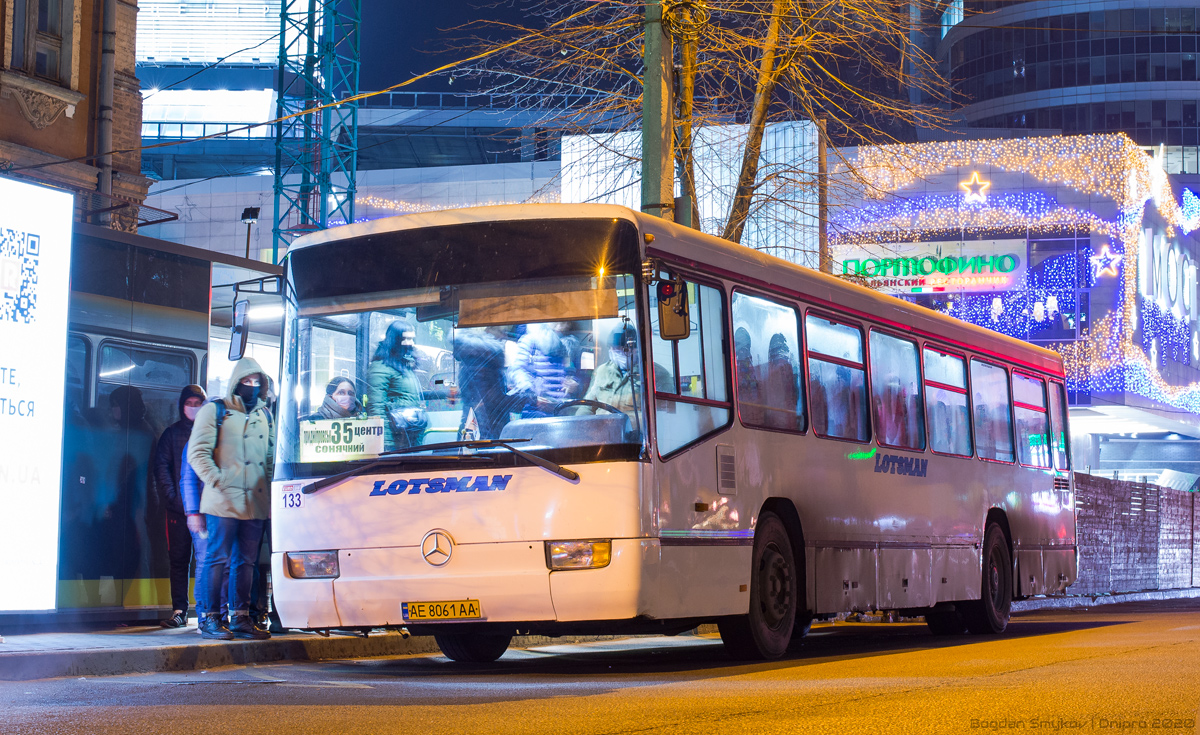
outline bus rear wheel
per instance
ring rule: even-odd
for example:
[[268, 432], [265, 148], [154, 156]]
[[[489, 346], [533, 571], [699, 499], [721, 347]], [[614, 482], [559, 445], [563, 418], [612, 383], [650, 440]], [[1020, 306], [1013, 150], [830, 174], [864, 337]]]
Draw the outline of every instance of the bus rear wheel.
[[504, 654], [511, 642], [512, 636], [503, 634], [488, 634], [468, 633], [466, 634], [435, 634], [434, 639], [444, 655], [455, 661], [466, 663], [488, 663], [496, 660]]
[[975, 634], [995, 634], [1003, 632], [1006, 628], [1010, 617], [1012, 596], [1012, 564], [1005, 535], [997, 523], [989, 523], [984, 537], [981, 598], [961, 605], [963, 618], [969, 631]]
[[772, 512], [764, 512], [759, 518], [754, 538], [749, 610], [747, 615], [729, 617], [717, 622], [723, 643], [730, 654], [738, 659], [775, 659], [784, 655], [791, 640], [797, 616], [797, 573], [790, 540], [782, 520]]

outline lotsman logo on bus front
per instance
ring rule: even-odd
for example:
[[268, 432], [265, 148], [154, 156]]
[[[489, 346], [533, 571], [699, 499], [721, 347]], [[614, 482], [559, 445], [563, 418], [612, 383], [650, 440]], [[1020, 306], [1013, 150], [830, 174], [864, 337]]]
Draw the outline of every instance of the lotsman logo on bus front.
[[386, 480], [379, 480], [374, 483], [370, 496], [378, 496], [427, 493], [468, 492], [505, 491], [513, 475], [495, 475], [493, 476], [439, 477], [404, 480], [395, 480], [389, 484]]

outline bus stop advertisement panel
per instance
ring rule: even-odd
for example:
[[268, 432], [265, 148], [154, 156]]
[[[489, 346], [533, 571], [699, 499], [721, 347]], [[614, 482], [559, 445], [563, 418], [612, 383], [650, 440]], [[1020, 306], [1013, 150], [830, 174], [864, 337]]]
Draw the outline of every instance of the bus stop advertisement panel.
[[63, 423], [63, 408], [73, 207], [72, 194], [0, 177], [0, 471], [0, 558], [21, 561], [7, 566], [0, 587], [0, 613], [49, 610], [56, 608]]

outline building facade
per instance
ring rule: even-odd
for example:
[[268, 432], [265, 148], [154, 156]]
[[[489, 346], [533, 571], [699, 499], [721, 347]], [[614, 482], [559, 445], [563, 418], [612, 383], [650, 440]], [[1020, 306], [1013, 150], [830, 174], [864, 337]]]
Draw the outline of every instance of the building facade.
[[1200, 200], [1163, 171], [1162, 157], [1149, 157], [1137, 144], [1120, 134], [943, 142], [858, 149], [848, 159], [868, 186], [837, 208], [830, 226], [835, 272], [955, 317], [1059, 351], [1065, 359], [1070, 397], [1075, 468], [1079, 471], [1192, 488], [1200, 477], [1200, 324], [1198, 317], [1197, 267], [1200, 262]]
[[[65, 188], [76, 193], [76, 218], [131, 231], [155, 215], [141, 208], [149, 182], [140, 172], [141, 92], [135, 73], [134, 50], [138, 8], [135, 0], [6, 0], [0, 8], [0, 168], [13, 176]], [[111, 43], [110, 53], [104, 53], [106, 31]], [[110, 162], [101, 155], [115, 150]]]
[[1162, 146], [1164, 170], [1194, 183], [1200, 171], [1200, 79], [1197, 68], [1199, 3], [1176, 0], [1144, 0], [1135, 4], [1119, 0], [1038, 0], [1031, 2], [952, 0], [943, 11], [937, 54], [950, 81], [953, 104], [971, 128], [1057, 129], [1065, 134], [1124, 133], [1140, 146]]

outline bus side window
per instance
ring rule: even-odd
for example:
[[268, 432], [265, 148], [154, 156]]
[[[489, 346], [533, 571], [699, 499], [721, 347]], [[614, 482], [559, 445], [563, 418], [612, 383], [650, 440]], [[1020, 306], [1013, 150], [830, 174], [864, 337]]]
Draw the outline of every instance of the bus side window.
[[807, 314], [805, 327], [807, 344], [809, 403], [814, 431], [820, 436], [866, 442], [871, 436], [867, 402], [863, 342], [861, 330], [856, 327], [830, 321], [812, 314]]
[[1060, 383], [1050, 382], [1051, 393], [1049, 405], [1052, 437], [1051, 445], [1054, 467], [1059, 470], [1070, 470], [1070, 464], [1065, 421], [1067, 413], [1064, 386]]
[[932, 450], [939, 453], [970, 457], [972, 452], [965, 364], [963, 358], [925, 347], [924, 354], [926, 409], [929, 420], [929, 436]]
[[870, 336], [871, 385], [873, 412], [877, 436], [882, 445], [922, 451], [925, 447], [925, 437], [917, 346], [915, 342], [872, 330]]
[[800, 388], [800, 372], [798, 315], [794, 309], [760, 298], [736, 292], [732, 298], [734, 334], [736, 389], [741, 420], [745, 425], [802, 432], [806, 427], [803, 394]]
[[971, 359], [971, 381], [973, 394], [974, 420], [974, 433], [978, 456], [983, 459], [1012, 462], [1014, 458], [1008, 381], [1005, 369], [999, 366]]
[[1013, 387], [1014, 411], [1016, 420], [1018, 457], [1021, 464], [1043, 468], [1050, 468], [1049, 433], [1049, 425], [1044, 382], [1040, 379], [1019, 374], [1014, 372], [1012, 377]]
[[692, 328], [690, 336], [686, 340], [671, 341], [662, 339], [658, 322], [656, 290], [653, 286], [648, 287], [651, 328], [651, 345], [656, 396], [656, 438], [660, 455], [667, 455], [728, 424], [731, 414], [726, 384], [724, 317], [723, 294], [719, 289], [697, 283], [688, 283]]

